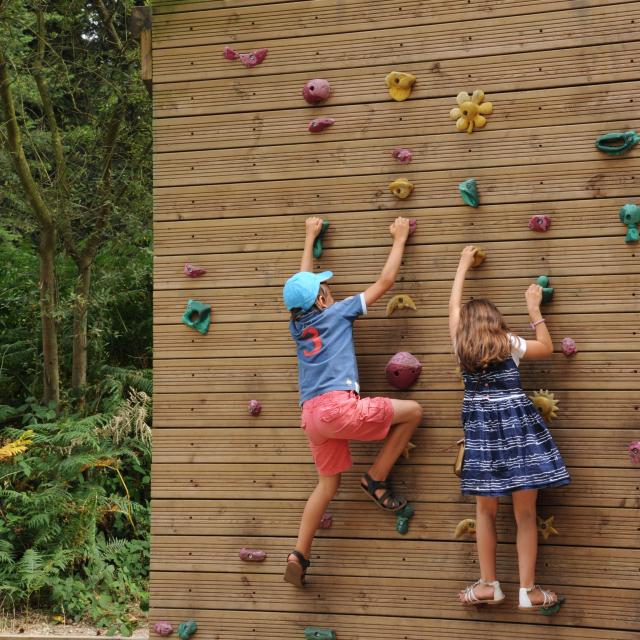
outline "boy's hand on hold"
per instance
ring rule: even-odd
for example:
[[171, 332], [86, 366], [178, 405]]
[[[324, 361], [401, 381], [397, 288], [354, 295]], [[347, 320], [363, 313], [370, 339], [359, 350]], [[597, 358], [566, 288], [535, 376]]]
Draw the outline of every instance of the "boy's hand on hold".
[[322, 228], [322, 224], [323, 222], [322, 218], [316, 217], [310, 217], [306, 219], [306, 232], [307, 236], [315, 240]]
[[460, 259], [459, 266], [466, 270], [471, 269], [476, 251], [476, 246], [470, 245], [465, 247], [461, 253], [461, 257]]
[[410, 230], [409, 219], [402, 217], [397, 217], [394, 222], [390, 226], [390, 233], [394, 240], [399, 240], [405, 243], [409, 235]]
[[530, 313], [539, 311], [539, 309], [542, 299], [542, 287], [536, 284], [531, 284], [525, 292], [525, 296], [527, 304], [528, 309]]

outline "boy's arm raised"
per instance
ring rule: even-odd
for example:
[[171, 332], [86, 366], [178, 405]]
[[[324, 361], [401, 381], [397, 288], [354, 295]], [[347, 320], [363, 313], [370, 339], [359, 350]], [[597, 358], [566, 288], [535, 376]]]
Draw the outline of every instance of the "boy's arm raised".
[[313, 246], [316, 238], [322, 228], [323, 219], [316, 217], [308, 217], [305, 223], [306, 228], [305, 243], [300, 265], [300, 271], [304, 271], [313, 272]]
[[409, 221], [407, 218], [399, 217], [390, 225], [390, 233], [394, 240], [393, 245], [386, 262], [377, 281], [366, 289], [364, 293], [365, 302], [367, 307], [374, 303], [388, 291], [393, 285], [400, 267], [406, 242], [409, 235]]
[[474, 246], [468, 246], [463, 249], [451, 292], [449, 304], [449, 329], [452, 340], [455, 339], [458, 328], [465, 280], [467, 272], [471, 267], [476, 249]]

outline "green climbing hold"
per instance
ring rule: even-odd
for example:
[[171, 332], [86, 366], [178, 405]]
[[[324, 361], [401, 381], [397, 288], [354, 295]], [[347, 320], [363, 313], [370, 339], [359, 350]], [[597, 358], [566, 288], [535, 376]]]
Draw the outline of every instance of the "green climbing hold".
[[409, 527], [409, 522], [415, 513], [415, 508], [411, 505], [407, 503], [404, 507], [396, 512], [396, 531], [402, 535], [407, 535]]
[[627, 233], [625, 237], [625, 242], [637, 242], [639, 239], [638, 225], [640, 224], [640, 206], [629, 203], [622, 206], [620, 210], [619, 215], [621, 222], [627, 226]]
[[640, 136], [633, 130], [625, 132], [616, 132], [604, 134], [597, 139], [596, 146], [602, 152], [615, 156], [623, 154], [637, 144], [640, 140]]
[[336, 635], [334, 631], [330, 629], [326, 629], [310, 627], [306, 627], [304, 631], [305, 636], [305, 640], [336, 640]]
[[477, 181], [475, 178], [471, 178], [458, 185], [461, 197], [466, 205], [476, 208], [479, 206], [479, 195], [477, 187]]
[[549, 616], [556, 614], [560, 609], [565, 601], [565, 596], [558, 596], [557, 602], [551, 606], [539, 609], [539, 611], [542, 615]]
[[313, 249], [313, 257], [317, 259], [321, 257], [323, 250], [322, 242], [322, 238], [324, 234], [328, 228], [330, 224], [328, 220], [323, 220], [321, 229], [319, 233], [314, 242]]
[[538, 285], [542, 287], [542, 304], [545, 304], [551, 302], [554, 292], [554, 288], [549, 286], [549, 277], [542, 275], [544, 276], [539, 276], [536, 282]]
[[196, 633], [197, 629], [197, 623], [193, 620], [188, 620], [179, 624], [177, 631], [178, 635], [181, 640], [188, 640]]
[[189, 299], [188, 303], [182, 318], [182, 322], [186, 325], [198, 331], [202, 334], [206, 334], [209, 328], [211, 316], [211, 309], [210, 305]]

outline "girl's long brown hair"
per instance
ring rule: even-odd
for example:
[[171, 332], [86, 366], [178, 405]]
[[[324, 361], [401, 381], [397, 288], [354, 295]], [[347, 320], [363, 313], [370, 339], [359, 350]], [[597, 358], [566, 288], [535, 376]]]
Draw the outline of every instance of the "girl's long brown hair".
[[509, 328], [500, 312], [494, 304], [486, 299], [474, 299], [463, 305], [461, 309], [459, 324], [456, 336], [456, 350], [462, 369], [469, 371], [477, 371], [491, 364], [504, 361], [510, 356], [511, 348], [509, 338]]

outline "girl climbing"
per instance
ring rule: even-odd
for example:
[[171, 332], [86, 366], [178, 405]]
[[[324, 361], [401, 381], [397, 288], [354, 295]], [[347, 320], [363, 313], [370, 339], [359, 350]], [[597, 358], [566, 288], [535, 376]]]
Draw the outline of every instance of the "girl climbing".
[[536, 333], [536, 340], [525, 340], [510, 333], [503, 317], [495, 306], [487, 299], [477, 299], [461, 304], [466, 273], [473, 264], [476, 247], [468, 246], [463, 250], [452, 289], [449, 308], [449, 326], [455, 352], [459, 360], [465, 387], [462, 414], [465, 439], [465, 448], [461, 478], [462, 494], [476, 496], [476, 535], [480, 566], [480, 579], [459, 593], [460, 602], [465, 605], [500, 604], [505, 598], [496, 577], [496, 518], [498, 507], [498, 496], [511, 495], [517, 528], [517, 547], [520, 581], [519, 608], [526, 611], [552, 607], [558, 602], [558, 595], [535, 585], [535, 571], [538, 538], [536, 514], [536, 497], [539, 489], [567, 485], [570, 478], [559, 452], [544, 421], [521, 387], [518, 366], [520, 359], [542, 359], [552, 355], [553, 347], [550, 335], [540, 311], [542, 292], [540, 286], [532, 284], [525, 293], [531, 324]]
[[335, 302], [326, 282], [332, 277], [332, 272], [313, 274], [313, 245], [323, 226], [321, 218], [307, 218], [305, 243], [299, 272], [287, 280], [283, 292], [285, 305], [291, 313], [290, 332], [296, 344], [302, 412], [301, 426], [305, 430], [319, 478], [318, 483], [307, 502], [302, 517], [296, 547], [288, 557], [284, 580], [297, 586], [303, 586], [313, 540], [325, 510], [339, 488], [341, 473], [352, 466], [348, 440], [372, 441], [385, 440], [373, 464], [360, 480], [361, 488], [382, 510], [393, 512], [402, 509], [408, 503], [404, 498], [394, 494], [387, 478], [398, 457], [406, 447], [422, 416], [422, 409], [418, 403], [408, 400], [397, 400], [384, 397], [361, 398], [352, 331], [353, 322], [394, 285], [410, 229], [409, 220], [399, 216], [389, 228], [394, 243], [379, 279], [359, 295]]

